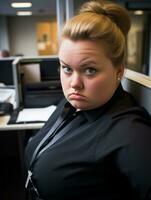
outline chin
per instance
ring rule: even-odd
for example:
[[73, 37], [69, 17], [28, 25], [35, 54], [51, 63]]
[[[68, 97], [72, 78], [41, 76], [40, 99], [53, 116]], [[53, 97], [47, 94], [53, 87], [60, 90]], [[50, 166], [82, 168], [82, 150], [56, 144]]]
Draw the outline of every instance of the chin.
[[84, 104], [77, 102], [73, 101], [69, 101], [71, 105], [77, 109], [83, 109], [85, 107]]
[[87, 110], [91, 109], [91, 106], [85, 103], [78, 102], [70, 101], [69, 101], [72, 106], [79, 110]]

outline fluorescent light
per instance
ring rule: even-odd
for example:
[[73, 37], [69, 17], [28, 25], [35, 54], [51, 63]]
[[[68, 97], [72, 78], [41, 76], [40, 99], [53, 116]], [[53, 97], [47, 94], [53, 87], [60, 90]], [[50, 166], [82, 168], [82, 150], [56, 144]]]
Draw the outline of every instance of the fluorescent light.
[[32, 15], [32, 12], [30, 11], [18, 11], [17, 14], [19, 16], [28, 16]]
[[144, 12], [141, 10], [137, 10], [133, 12], [135, 13], [133, 14], [138, 15], [143, 15]]
[[15, 3], [11, 3], [11, 6], [14, 8], [28, 8], [32, 6], [32, 3], [30, 2], [13, 2]]

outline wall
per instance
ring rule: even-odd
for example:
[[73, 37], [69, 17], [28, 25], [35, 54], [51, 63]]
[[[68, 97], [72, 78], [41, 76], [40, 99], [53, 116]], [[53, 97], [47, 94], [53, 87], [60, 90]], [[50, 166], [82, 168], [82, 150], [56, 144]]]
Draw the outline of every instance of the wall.
[[7, 21], [7, 17], [4, 16], [0, 16], [0, 49], [4, 49], [9, 50], [9, 40], [8, 36]]
[[30, 16], [26, 17], [19, 17], [13, 16], [15, 17], [9, 17], [8, 20], [8, 26], [10, 42], [10, 50], [12, 55], [21, 54], [22, 54], [25, 56], [34, 56], [38, 55], [37, 45], [36, 40], [36, 24], [40, 22], [45, 22], [43, 21], [49, 22], [54, 19], [50, 19], [49, 16], [31, 17]]

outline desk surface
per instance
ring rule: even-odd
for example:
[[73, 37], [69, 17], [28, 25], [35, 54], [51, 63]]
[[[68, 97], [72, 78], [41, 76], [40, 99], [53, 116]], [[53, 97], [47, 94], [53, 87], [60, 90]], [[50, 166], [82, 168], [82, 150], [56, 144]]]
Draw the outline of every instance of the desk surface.
[[19, 130], [25, 130], [34, 129], [38, 129], [43, 128], [41, 127], [45, 124], [43, 123], [36, 123], [20, 124], [9, 124], [8, 126], [7, 122], [9, 121], [10, 116], [1, 116], [0, 119], [0, 131]]

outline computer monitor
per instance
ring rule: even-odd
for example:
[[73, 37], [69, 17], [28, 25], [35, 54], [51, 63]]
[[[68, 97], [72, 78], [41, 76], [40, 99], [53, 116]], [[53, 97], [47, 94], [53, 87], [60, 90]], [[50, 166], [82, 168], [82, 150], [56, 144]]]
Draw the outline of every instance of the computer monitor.
[[17, 73], [19, 77], [22, 74], [24, 74], [24, 79], [25, 83], [26, 83], [41, 82], [39, 83], [51, 81], [60, 80], [59, 69], [59, 60], [58, 56], [51, 56], [47, 57], [43, 56], [39, 56], [35, 57], [27, 57], [19, 58], [17, 62]]
[[13, 62], [15, 58], [13, 57], [9, 58], [4, 58], [0, 59], [0, 83], [4, 83], [6, 85], [14, 85], [13, 74], [12, 62]]
[[55, 58], [51, 57], [53, 58], [47, 58], [43, 59], [40, 63], [40, 67], [41, 81], [48, 81], [55, 80], [59, 80], [59, 74], [58, 69], [59, 71], [59, 65], [60, 65], [58, 57], [53, 57]]
[[13, 63], [13, 68], [15, 84], [16, 98], [16, 103], [17, 107], [41, 107], [46, 106], [50, 104], [57, 104], [63, 96], [63, 94], [60, 81], [60, 76], [58, 71], [59, 65], [59, 60], [58, 56], [51, 56], [47, 57], [43, 56], [40, 56], [36, 57], [25, 57], [16, 59]]

